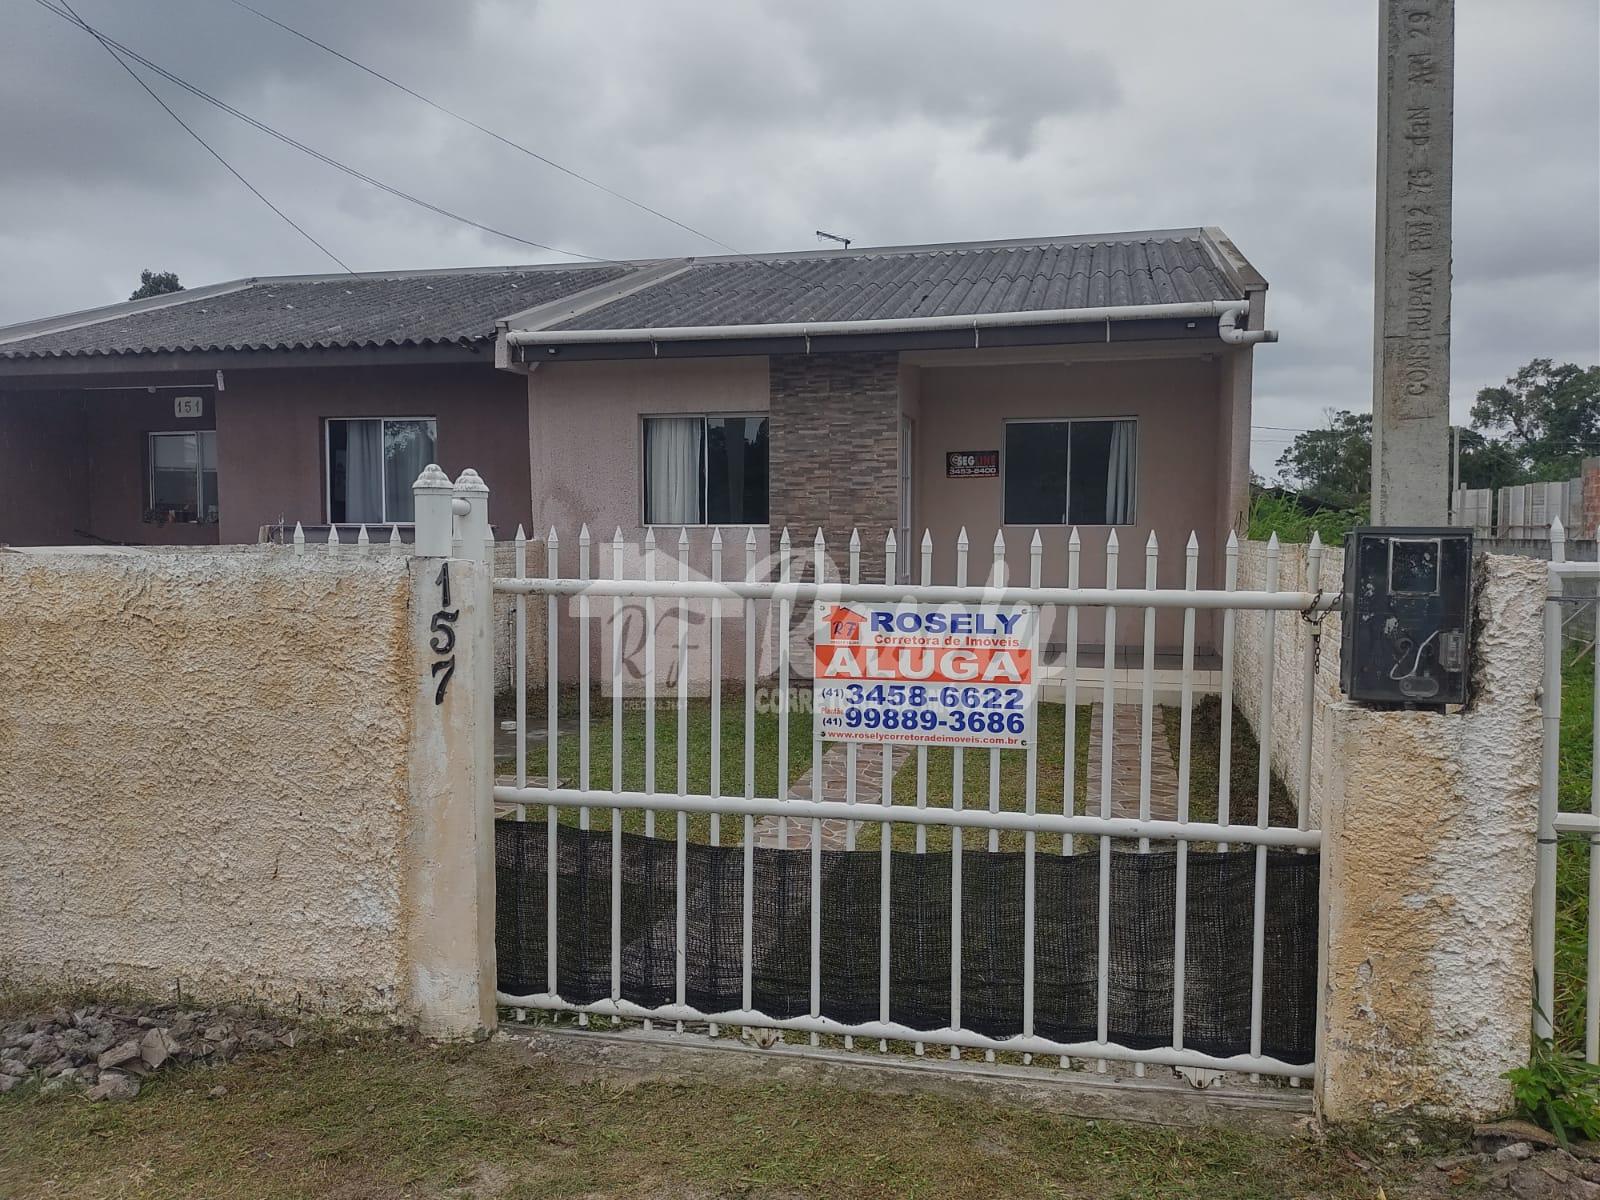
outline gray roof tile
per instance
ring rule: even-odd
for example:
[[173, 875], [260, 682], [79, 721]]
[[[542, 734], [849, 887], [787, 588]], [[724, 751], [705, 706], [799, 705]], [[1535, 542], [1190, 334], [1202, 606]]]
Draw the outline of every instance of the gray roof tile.
[[634, 268], [622, 263], [580, 267], [526, 267], [382, 275], [269, 278], [246, 281], [240, 289], [216, 294], [207, 288], [192, 300], [155, 307], [118, 306], [104, 317], [55, 332], [0, 343], [0, 358], [214, 350], [251, 350], [456, 344], [493, 340], [497, 319], [622, 277]]
[[1219, 248], [1217, 231], [1195, 229], [1082, 237], [694, 259], [356, 275], [260, 278], [0, 330], [0, 360], [165, 352], [482, 344], [495, 336], [497, 322], [509, 320], [519, 328], [598, 331], [673, 326], [745, 325], [844, 320], [864, 321], [1242, 298], [1237, 250]]

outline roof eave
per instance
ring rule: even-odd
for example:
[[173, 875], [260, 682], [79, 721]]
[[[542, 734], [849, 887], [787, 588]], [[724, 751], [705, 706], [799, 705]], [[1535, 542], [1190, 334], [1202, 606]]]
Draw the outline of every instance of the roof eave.
[[525, 367], [545, 362], [847, 353], [852, 352], [886, 352], [1168, 341], [1194, 341], [1216, 346], [1219, 328], [1215, 317], [1158, 317], [1138, 320], [1007, 325], [891, 331], [867, 330], [852, 333], [768, 334], [709, 339], [587, 341], [502, 347], [503, 365]]
[[70, 385], [70, 381], [104, 375], [148, 374], [200, 370], [277, 369], [316, 367], [474, 364], [493, 365], [493, 343], [488, 338], [467, 342], [453, 342], [256, 349], [227, 348], [10, 357], [0, 356], [0, 388], [22, 380]]

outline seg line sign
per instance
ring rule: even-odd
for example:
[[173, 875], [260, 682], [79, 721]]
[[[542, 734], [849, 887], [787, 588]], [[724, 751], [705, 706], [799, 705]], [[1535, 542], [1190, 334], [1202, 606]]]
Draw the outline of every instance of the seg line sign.
[[950, 605], [904, 603], [887, 605], [821, 603], [816, 607], [814, 736], [826, 741], [964, 746], [1019, 750], [1030, 746], [1035, 735], [1038, 609], [1027, 605]]

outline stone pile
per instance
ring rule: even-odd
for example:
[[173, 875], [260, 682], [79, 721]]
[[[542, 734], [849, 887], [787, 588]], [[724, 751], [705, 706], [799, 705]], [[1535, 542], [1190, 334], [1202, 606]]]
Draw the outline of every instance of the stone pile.
[[0, 1095], [36, 1079], [42, 1092], [84, 1089], [88, 1100], [128, 1100], [137, 1096], [143, 1079], [171, 1064], [222, 1064], [244, 1051], [271, 1051], [296, 1044], [296, 1030], [287, 1022], [258, 1014], [245, 1006], [236, 1005], [220, 1009], [181, 1009], [176, 1006], [148, 1009], [96, 1005], [72, 1010], [60, 1008], [34, 1018], [0, 1024]]
[[1470, 1179], [1487, 1190], [1503, 1192], [1522, 1200], [1600, 1200], [1600, 1145], [1582, 1142], [1563, 1149], [1548, 1132], [1521, 1120], [1499, 1122], [1477, 1128], [1475, 1141], [1478, 1152], [1440, 1161], [1435, 1164], [1454, 1185]]

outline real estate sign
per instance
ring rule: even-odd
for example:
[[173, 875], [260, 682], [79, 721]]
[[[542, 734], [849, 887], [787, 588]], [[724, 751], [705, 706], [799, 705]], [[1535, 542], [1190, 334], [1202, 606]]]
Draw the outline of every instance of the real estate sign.
[[826, 741], [965, 746], [1012, 749], [1029, 747], [1035, 735], [1038, 609], [1028, 605], [890, 604], [823, 604], [816, 609], [814, 735]]

